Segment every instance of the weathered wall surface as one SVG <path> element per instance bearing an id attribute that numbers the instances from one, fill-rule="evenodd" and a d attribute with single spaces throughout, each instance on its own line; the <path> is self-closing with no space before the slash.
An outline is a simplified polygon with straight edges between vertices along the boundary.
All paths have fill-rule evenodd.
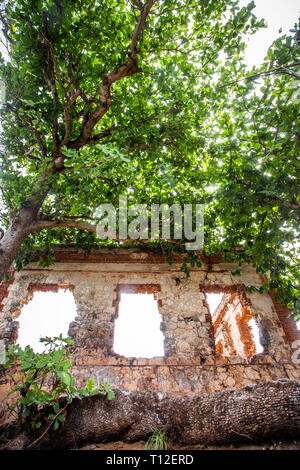
<path id="1" fill-rule="evenodd" d="M 261 286 L 261 280 L 250 265 L 243 266 L 241 276 L 233 277 L 230 272 L 236 269 L 236 265 L 222 262 L 203 263 L 202 268 L 192 270 L 190 278 L 186 279 L 177 262 L 171 266 L 161 257 L 128 250 L 102 251 L 97 254 L 87 255 L 71 252 L 57 254 L 57 262 L 48 268 L 40 268 L 35 264 L 29 265 L 16 275 L 2 299 L 2 309 L 0 320 L 0 338 L 9 343 L 16 339 L 18 317 L 22 307 L 32 296 L 35 290 L 56 290 L 61 287 L 72 288 L 77 308 L 76 321 L 70 324 L 69 332 L 75 342 L 72 354 L 72 371 L 80 385 L 92 376 L 99 381 L 107 380 L 116 388 L 133 391 L 169 392 L 190 395 L 208 393 L 234 387 L 238 388 L 280 378 L 300 379 L 300 369 L 291 359 L 291 341 L 296 339 L 298 334 L 294 322 L 283 325 L 271 297 L 267 294 L 249 293 L 244 290 L 247 285 Z M 165 337 L 165 356 L 150 359 L 138 358 L 125 358 L 113 352 L 114 324 L 118 309 L 119 291 L 129 287 L 155 293 L 162 318 L 161 328 Z M 264 347 L 264 353 L 250 357 L 249 345 L 239 349 L 231 356 L 216 354 L 216 333 L 204 293 L 221 291 L 233 297 L 239 318 L 248 320 L 254 316 L 259 327 L 261 343 Z M 0 401 L 4 399 L 10 387 L 9 375 L 2 370 L 0 380 Z M 235 335 L 242 335 L 243 327 Z"/>

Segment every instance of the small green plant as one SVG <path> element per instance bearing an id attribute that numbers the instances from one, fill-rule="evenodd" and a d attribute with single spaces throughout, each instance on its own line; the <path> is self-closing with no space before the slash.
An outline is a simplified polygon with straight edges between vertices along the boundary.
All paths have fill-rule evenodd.
<path id="1" fill-rule="evenodd" d="M 27 345 L 24 350 L 18 345 L 9 345 L 4 366 L 6 369 L 13 363 L 18 363 L 21 372 L 12 376 L 16 383 L 15 387 L 9 392 L 8 396 L 18 393 L 18 398 L 9 408 L 10 412 L 16 414 L 20 424 L 29 423 L 34 427 L 38 429 L 42 426 L 41 415 L 41 409 L 48 405 L 53 411 L 48 414 L 47 419 L 49 420 L 47 430 L 53 425 L 54 430 L 58 429 L 61 424 L 66 420 L 66 411 L 67 405 L 71 403 L 74 398 L 82 398 L 100 393 L 106 395 L 109 401 L 114 398 L 114 393 L 107 382 L 95 385 L 94 379 L 90 378 L 83 389 L 76 388 L 75 379 L 70 373 L 71 363 L 69 359 L 70 355 L 67 347 L 74 343 L 70 337 L 64 338 L 60 335 L 59 337 L 48 338 L 50 337 L 41 338 L 40 342 L 44 343 L 46 348 L 45 352 L 41 353 L 36 353 Z M 66 398 L 66 404 L 61 406 L 62 397 Z"/>
<path id="2" fill-rule="evenodd" d="M 153 428 L 152 431 L 152 435 L 151 435 L 146 443 L 145 448 L 147 450 L 167 450 L 168 446 L 168 440 L 167 436 L 165 432 L 157 428 Z"/>

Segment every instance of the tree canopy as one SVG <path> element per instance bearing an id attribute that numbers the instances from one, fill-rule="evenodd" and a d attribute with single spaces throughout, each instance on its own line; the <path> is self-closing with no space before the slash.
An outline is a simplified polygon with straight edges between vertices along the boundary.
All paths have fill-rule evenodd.
<path id="1" fill-rule="evenodd" d="M 6 95 L 1 108 L 1 153 L 0 172 L 1 204 L 0 278 L 4 276 L 14 259 L 18 269 L 42 252 L 50 263 L 53 247 L 58 244 L 70 244 L 89 250 L 108 243 L 118 245 L 118 240 L 101 241 L 95 234 L 94 210 L 103 202 L 117 204 L 119 195 L 126 195 L 133 203 L 203 203 L 205 208 L 205 254 L 223 253 L 228 260 L 253 263 L 259 273 L 265 275 L 265 289 L 276 289 L 278 297 L 299 316 L 299 270 L 297 265 L 298 229 L 300 218 L 298 189 L 300 136 L 299 120 L 300 38 L 298 25 L 291 34 L 279 37 L 270 48 L 263 64 L 249 72 L 244 62 L 245 35 L 253 33 L 265 23 L 253 16 L 254 1 L 241 9 L 235 0 L 49 0 L 9 0 L 2 3 L 0 16 L 8 58 L 3 55 L 0 66 L 0 75 Z M 162 250 L 169 258 L 180 249 L 182 245 L 162 240 L 154 242 L 142 240 L 149 248 Z M 184 270 L 198 258 L 188 252 Z"/>

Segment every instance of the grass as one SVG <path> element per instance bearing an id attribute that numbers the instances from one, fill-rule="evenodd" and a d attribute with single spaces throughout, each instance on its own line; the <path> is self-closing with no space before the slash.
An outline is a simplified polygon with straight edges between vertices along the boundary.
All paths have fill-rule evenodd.
<path id="1" fill-rule="evenodd" d="M 167 436 L 165 432 L 157 428 L 153 428 L 152 430 L 152 434 L 147 441 L 145 446 L 145 450 L 167 450 L 168 446 L 168 440 Z"/>

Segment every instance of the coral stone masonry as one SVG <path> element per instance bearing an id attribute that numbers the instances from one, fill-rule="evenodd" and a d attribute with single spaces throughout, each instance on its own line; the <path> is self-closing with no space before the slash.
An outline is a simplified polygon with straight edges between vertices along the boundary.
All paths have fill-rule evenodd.
<path id="1" fill-rule="evenodd" d="M 181 270 L 181 260 L 179 255 L 170 267 L 165 257 L 134 249 L 103 249 L 91 254 L 81 253 L 71 249 L 60 249 L 55 254 L 56 261 L 51 267 L 43 268 L 34 263 L 27 265 L 22 271 L 14 273 L 10 282 L 0 287 L 0 337 L 6 344 L 17 342 L 18 318 L 24 305 L 29 302 L 35 291 L 57 291 L 62 288 L 71 290 L 74 296 L 77 312 L 75 319 L 69 326 L 69 334 L 74 340 L 72 351 L 72 372 L 80 387 L 91 376 L 101 383 L 106 380 L 116 389 L 131 391 L 147 391 L 187 395 L 205 394 L 231 388 L 239 388 L 277 379 L 300 379 L 300 367 L 292 359 L 294 341 L 300 338 L 295 322 L 289 318 L 287 310 L 271 295 L 247 291 L 248 286 L 261 287 L 262 280 L 253 267 L 247 264 L 241 267 L 241 275 L 233 277 L 231 273 L 238 268 L 236 264 L 225 262 L 218 258 L 205 259 L 201 268 L 193 268 L 188 279 Z M 154 294 L 162 320 L 160 326 L 164 336 L 164 356 L 148 358 L 125 357 L 115 353 L 113 349 L 115 321 L 118 316 L 120 297 L 122 292 Z M 6 420 L 6 396 L 11 387 L 12 369 L 6 371 L 0 365 L 0 421 Z M 222 300 L 214 312 L 210 312 L 206 297 L 208 293 L 223 293 Z M 257 353 L 250 321 L 253 317 L 257 325 L 263 353 Z"/>

